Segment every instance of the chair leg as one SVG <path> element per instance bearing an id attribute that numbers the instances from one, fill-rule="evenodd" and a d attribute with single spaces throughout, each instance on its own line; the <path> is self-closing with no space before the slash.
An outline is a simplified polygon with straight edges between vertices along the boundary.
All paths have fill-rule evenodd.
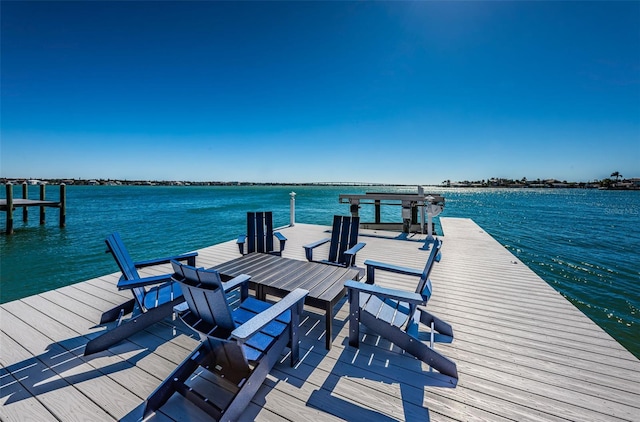
<path id="1" fill-rule="evenodd" d="M 349 345 L 358 348 L 359 346 L 359 333 L 360 315 L 359 292 L 352 290 L 348 290 L 349 314 Z"/>
<path id="2" fill-rule="evenodd" d="M 302 313 L 303 305 L 303 301 L 299 305 L 291 309 L 290 334 L 291 363 L 291 365 L 293 368 L 299 359 L 299 336 L 300 314 Z"/>
<path id="3" fill-rule="evenodd" d="M 430 327 L 433 324 L 434 329 L 439 333 L 446 336 L 453 338 L 454 337 L 452 326 L 448 323 L 444 321 L 423 309 L 419 307 L 418 311 L 420 316 L 420 323 Z"/>
<path id="4" fill-rule="evenodd" d="M 332 319 L 333 310 L 330 302 L 326 303 L 325 316 L 325 335 L 326 333 L 325 344 L 326 350 L 331 350 L 333 336 L 332 335 Z"/>
<path id="5" fill-rule="evenodd" d="M 85 356 L 103 351 L 125 339 L 131 335 L 148 327 L 171 315 L 173 311 L 173 307 L 185 299 L 181 296 L 180 298 L 162 305 L 139 315 L 93 339 L 87 343 L 84 353 Z"/>

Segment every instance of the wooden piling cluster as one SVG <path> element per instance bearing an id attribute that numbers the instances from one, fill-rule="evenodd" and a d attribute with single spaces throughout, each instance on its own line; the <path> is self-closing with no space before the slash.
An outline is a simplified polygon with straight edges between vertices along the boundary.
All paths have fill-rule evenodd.
<path id="1" fill-rule="evenodd" d="M 40 225 L 45 224 L 46 211 L 46 207 L 59 208 L 59 223 L 60 227 L 65 227 L 66 223 L 66 184 L 60 184 L 60 192 L 59 201 L 46 201 L 46 195 L 45 184 L 40 184 L 40 191 L 39 200 L 32 200 L 28 198 L 28 185 L 25 181 L 22 185 L 22 199 L 13 199 L 13 184 L 9 183 L 5 184 L 6 192 L 6 199 L 0 199 L 0 210 L 6 212 L 6 234 L 13 234 L 14 230 L 14 220 L 13 213 L 15 209 L 19 207 L 23 208 L 22 216 L 24 222 L 28 222 L 28 207 L 36 206 L 40 208 Z"/>

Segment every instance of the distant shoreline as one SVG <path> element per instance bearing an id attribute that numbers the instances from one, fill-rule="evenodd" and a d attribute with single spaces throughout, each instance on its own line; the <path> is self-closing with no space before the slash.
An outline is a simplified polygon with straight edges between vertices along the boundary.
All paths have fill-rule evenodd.
<path id="1" fill-rule="evenodd" d="M 373 187 L 400 186 L 414 187 L 418 185 L 434 188 L 479 188 L 542 189 L 588 189 L 611 190 L 640 190 L 640 178 L 625 179 L 618 181 L 607 179 L 591 182 L 571 182 L 554 180 L 536 181 L 501 179 L 492 179 L 480 182 L 446 182 L 434 185 L 355 182 L 251 182 L 229 181 L 198 181 L 136 180 L 100 179 L 38 179 L 16 178 L 0 178 L 0 182 L 4 184 L 23 185 L 38 185 L 42 184 L 59 185 L 59 184 L 89 186 L 93 185 L 102 186 L 369 186 Z"/>

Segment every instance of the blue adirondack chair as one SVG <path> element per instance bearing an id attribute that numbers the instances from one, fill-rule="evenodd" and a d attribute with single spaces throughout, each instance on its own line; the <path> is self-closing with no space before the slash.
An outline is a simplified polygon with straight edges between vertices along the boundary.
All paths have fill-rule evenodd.
<path id="1" fill-rule="evenodd" d="M 367 244 L 363 243 L 358 243 L 359 225 L 359 217 L 344 216 L 334 215 L 332 229 L 331 237 L 320 240 L 303 246 L 305 250 L 305 255 L 308 261 L 320 262 L 327 264 L 345 267 L 354 267 L 356 263 L 356 254 Z M 324 260 L 313 261 L 313 250 L 317 247 L 326 243 L 330 241 L 328 258 Z"/>
<path id="2" fill-rule="evenodd" d="M 436 317 L 424 309 L 432 293 L 432 286 L 429 275 L 435 262 L 439 260 L 442 243 L 439 239 L 433 245 L 423 271 L 372 261 L 365 261 L 367 268 L 367 277 L 366 284 L 350 281 L 344 284 L 347 288 L 350 308 L 349 325 L 349 344 L 354 347 L 359 347 L 361 323 L 373 331 L 442 373 L 456 379 L 458 378 L 456 363 L 434 350 L 435 332 L 439 333 L 443 339 L 453 340 L 453 330 L 451 325 Z M 374 284 L 375 270 L 420 277 L 415 292 L 385 288 Z M 420 339 L 418 333 L 420 323 L 430 327 L 430 340 L 428 345 Z"/>
<path id="3" fill-rule="evenodd" d="M 240 253 L 243 255 L 254 252 L 264 253 L 268 253 L 280 256 L 285 247 L 286 237 L 278 232 L 273 232 L 273 221 L 272 212 L 247 212 L 247 230 L 245 234 L 239 236 L 237 242 Z M 274 237 L 278 239 L 279 243 L 279 250 L 274 250 Z M 244 250 L 245 242 L 247 245 L 247 251 Z"/>
<path id="4" fill-rule="evenodd" d="M 134 298 L 102 314 L 100 324 L 118 320 L 117 326 L 87 343 L 84 354 L 88 355 L 105 350 L 136 332 L 141 330 L 171 315 L 174 306 L 184 300 L 179 286 L 171 280 L 171 274 L 164 274 L 147 277 L 141 277 L 137 269 L 168 263 L 172 260 L 186 261 L 193 266 L 198 252 L 189 253 L 177 256 L 134 262 L 131 258 L 118 233 L 113 233 L 105 240 L 108 250 L 113 256 L 122 274 L 117 284 L 118 290 L 131 290 Z M 122 320 L 123 316 L 131 313 L 131 318 L 126 321 Z"/>
<path id="5" fill-rule="evenodd" d="M 182 395 L 217 420 L 232 421 L 237 420 L 259 388 L 287 345 L 291 348 L 291 366 L 299 359 L 298 329 L 303 303 L 308 291 L 301 289 L 295 290 L 273 305 L 248 296 L 235 306 L 231 306 L 224 292 L 219 273 L 214 270 L 197 269 L 174 261 L 175 279 L 180 285 L 189 308 L 179 314 L 181 319 L 198 333 L 202 343 L 163 383 L 145 402 L 144 419 L 157 410 L 175 393 Z M 238 276 L 238 284 L 247 284 L 251 276 Z M 192 376 L 197 370 L 198 376 Z"/>

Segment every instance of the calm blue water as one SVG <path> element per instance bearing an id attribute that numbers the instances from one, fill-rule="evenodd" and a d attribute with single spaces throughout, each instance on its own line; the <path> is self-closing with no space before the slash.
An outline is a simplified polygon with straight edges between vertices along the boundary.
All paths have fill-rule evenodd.
<path id="1" fill-rule="evenodd" d="M 415 193 L 415 188 L 344 187 L 185 187 L 116 186 L 67 186 L 67 228 L 57 228 L 58 210 L 47 208 L 47 224 L 40 227 L 37 208 L 31 208 L 29 224 L 22 223 L 20 210 L 15 215 L 15 235 L 0 235 L 0 302 L 5 302 L 117 271 L 115 262 L 105 251 L 104 238 L 117 230 L 135 259 L 144 259 L 180 253 L 232 239 L 244 230 L 246 210 L 273 210 L 276 226 L 289 223 L 289 192 L 296 191 L 296 222 L 329 225 L 333 214 L 349 214 L 348 204 L 338 204 L 338 194 L 407 190 Z M 470 217 L 640 359 L 640 191 L 499 189 L 451 189 L 433 188 L 426 191 L 443 194 L 447 201 L 442 216 Z M 383 207 L 382 221 L 399 221 L 400 209 L 396 207 Z M 373 206 L 362 206 L 361 213 L 363 221 L 373 221 Z M 48 186 L 47 199 L 58 199 L 58 187 Z M 32 187 L 31 197 L 37 198 L 38 190 Z M 16 198 L 22 194 L 19 185 L 15 191 Z M 1 226 L 3 232 L 5 221 L 3 212 Z"/>

